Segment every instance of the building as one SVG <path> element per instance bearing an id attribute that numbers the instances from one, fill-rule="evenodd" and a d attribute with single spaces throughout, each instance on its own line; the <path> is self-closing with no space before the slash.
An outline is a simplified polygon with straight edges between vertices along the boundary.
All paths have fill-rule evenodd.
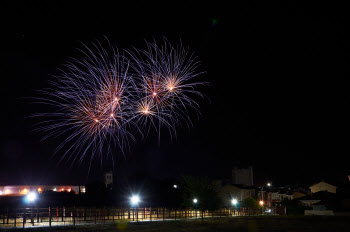
<path id="1" fill-rule="evenodd" d="M 299 198 L 298 199 L 304 207 L 305 206 L 313 206 L 313 205 L 318 203 L 320 204 L 324 204 L 328 202 L 334 202 L 336 198 L 336 195 L 337 194 L 326 191 L 318 191 L 318 192 Z"/>
<path id="2" fill-rule="evenodd" d="M 11 185 L 9 186 L 0 186 L 0 196 L 16 196 L 25 195 L 29 193 L 34 191 L 40 193 L 44 192 L 44 191 L 65 192 L 73 192 L 77 194 L 86 192 L 85 186 L 79 186 L 59 185 Z"/>
<path id="3" fill-rule="evenodd" d="M 256 191 L 254 187 L 249 187 L 241 185 L 223 184 L 220 183 L 218 193 L 218 195 L 222 202 L 223 202 L 224 206 L 228 207 L 232 206 L 232 200 L 234 199 L 238 201 L 242 201 L 249 197 L 254 197 L 256 193 Z"/>
<path id="4" fill-rule="evenodd" d="M 311 193 L 317 193 L 315 192 L 325 191 L 336 194 L 336 191 L 337 187 L 333 185 L 327 183 L 323 181 L 320 182 L 315 184 L 309 187 L 311 191 Z"/>
<path id="5" fill-rule="evenodd" d="M 251 166 L 245 169 L 246 168 L 239 168 L 235 166 L 232 170 L 232 184 L 249 186 L 253 186 L 254 185 L 253 180 L 253 167 Z"/>
<path id="6" fill-rule="evenodd" d="M 104 179 L 105 187 L 108 189 L 112 189 L 113 183 L 113 172 L 111 171 L 107 171 L 109 172 L 105 172 L 104 175 Z"/>

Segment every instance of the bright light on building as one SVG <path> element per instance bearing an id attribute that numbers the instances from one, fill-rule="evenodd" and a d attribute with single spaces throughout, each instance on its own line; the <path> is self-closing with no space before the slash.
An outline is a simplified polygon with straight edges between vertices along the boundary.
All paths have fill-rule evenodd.
<path id="1" fill-rule="evenodd" d="M 267 182 L 267 186 L 271 186 L 271 185 L 270 181 L 268 184 Z"/>
<path id="2" fill-rule="evenodd" d="M 1 190 L 0 193 L 1 196 L 3 194 Z"/>
<path id="3" fill-rule="evenodd" d="M 37 198 L 37 194 L 33 192 L 30 192 L 27 196 L 28 203 L 29 202 L 34 202 Z"/>
<path id="4" fill-rule="evenodd" d="M 138 195 L 133 195 L 130 199 L 131 206 L 132 205 L 137 205 L 140 201 L 140 199 Z"/>
<path id="5" fill-rule="evenodd" d="M 23 189 L 21 192 L 21 194 L 27 194 L 28 193 L 28 189 Z"/>
<path id="6" fill-rule="evenodd" d="M 58 190 L 55 188 L 52 190 L 56 192 Z"/>
<path id="7" fill-rule="evenodd" d="M 259 201 L 260 206 L 261 205 L 264 205 L 264 201 Z"/>
<path id="8" fill-rule="evenodd" d="M 10 194 L 12 192 L 8 189 L 6 189 L 5 192 L 5 194 Z"/>
<path id="9" fill-rule="evenodd" d="M 232 199 L 232 201 L 231 201 L 233 205 L 236 205 L 238 203 L 236 199 Z"/>
<path id="10" fill-rule="evenodd" d="M 195 197 L 193 200 L 193 203 L 198 203 L 198 201 Z"/>
<path id="11" fill-rule="evenodd" d="M 178 185 L 175 184 L 174 186 L 173 184 L 173 188 L 178 188 Z"/>

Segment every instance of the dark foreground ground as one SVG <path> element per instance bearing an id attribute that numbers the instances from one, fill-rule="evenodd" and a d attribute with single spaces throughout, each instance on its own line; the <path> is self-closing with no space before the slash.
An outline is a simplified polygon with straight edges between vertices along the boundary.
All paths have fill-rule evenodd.
<path id="1" fill-rule="evenodd" d="M 145 232 L 159 232 L 163 231 L 170 232 L 201 232 L 224 231 L 247 232 L 320 232 L 350 232 L 350 217 L 341 217 L 303 216 L 298 217 L 286 216 L 281 217 L 273 216 L 272 217 L 266 216 L 262 217 L 244 217 L 207 219 L 203 222 L 200 220 L 172 221 L 158 222 L 127 223 L 120 223 L 101 225 L 85 225 L 73 227 L 69 226 L 63 227 L 41 228 L 13 229 L 0 229 L 0 232 L 7 231 L 15 232 L 18 231 L 36 231 L 40 232 L 53 231 L 78 231 L 85 232 L 106 231 Z"/>

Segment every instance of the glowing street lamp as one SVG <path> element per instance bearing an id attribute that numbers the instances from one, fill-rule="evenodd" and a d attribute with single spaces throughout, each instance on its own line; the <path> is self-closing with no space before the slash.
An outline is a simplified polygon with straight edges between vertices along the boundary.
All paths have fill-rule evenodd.
<path id="1" fill-rule="evenodd" d="M 237 205 L 238 201 L 237 203 L 237 199 L 232 199 L 231 201 L 232 205 L 235 205 L 233 206 Z"/>
<path id="2" fill-rule="evenodd" d="M 138 204 L 140 201 L 140 199 L 138 195 L 134 195 L 130 198 L 130 202 L 132 206 L 134 206 L 138 205 Z"/>
<path id="3" fill-rule="evenodd" d="M 37 194 L 35 192 L 31 192 L 27 194 L 26 198 L 29 203 L 33 203 L 37 198 Z"/>
<path id="4" fill-rule="evenodd" d="M 264 201 L 262 200 L 258 202 L 260 203 L 259 204 L 262 206 L 264 205 Z"/>
<path id="5" fill-rule="evenodd" d="M 193 200 L 194 205 L 195 204 L 199 202 L 198 201 L 195 197 Z"/>

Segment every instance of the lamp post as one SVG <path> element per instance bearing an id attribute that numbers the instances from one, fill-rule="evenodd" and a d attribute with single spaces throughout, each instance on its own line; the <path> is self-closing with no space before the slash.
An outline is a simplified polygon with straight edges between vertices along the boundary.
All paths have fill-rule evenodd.
<path id="1" fill-rule="evenodd" d="M 195 208 L 196 208 L 198 201 L 198 199 L 196 198 L 193 199 L 194 207 Z"/>
<path id="2" fill-rule="evenodd" d="M 262 198 L 261 196 L 262 200 L 261 199 L 260 203 L 262 206 L 264 201 L 263 194 L 264 185 L 263 184 L 261 191 L 262 195 L 261 193 Z M 268 181 L 267 186 L 270 187 L 271 185 L 270 181 L 269 183 Z M 262 203 L 261 204 L 261 202 L 262 202 Z"/>

